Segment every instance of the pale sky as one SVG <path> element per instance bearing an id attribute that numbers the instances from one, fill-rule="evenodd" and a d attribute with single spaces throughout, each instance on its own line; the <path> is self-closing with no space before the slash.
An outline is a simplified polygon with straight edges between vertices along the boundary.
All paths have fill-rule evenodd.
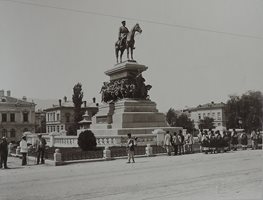
<path id="1" fill-rule="evenodd" d="M 113 67 L 116 62 L 114 52 L 114 46 L 122 20 L 126 20 L 127 27 L 130 29 L 135 23 L 139 23 L 143 31 L 142 34 L 136 36 L 134 59 L 150 68 L 143 74 L 147 83 L 153 86 L 149 93 L 152 100 L 156 102 L 158 110 L 165 112 L 171 107 L 177 109 L 195 106 L 213 101 L 218 102 L 225 102 L 230 94 L 241 94 L 249 90 L 263 90 L 263 0 L 255 0 L 135 0 L 131 1 L 121 0 L 0 0 L 0 89 L 11 90 L 12 96 L 20 98 L 24 96 L 43 99 L 59 99 L 66 95 L 71 99 L 73 86 L 78 82 L 82 82 L 85 101 L 94 97 L 100 100 L 99 92 L 103 82 L 110 80 L 103 72 Z"/>

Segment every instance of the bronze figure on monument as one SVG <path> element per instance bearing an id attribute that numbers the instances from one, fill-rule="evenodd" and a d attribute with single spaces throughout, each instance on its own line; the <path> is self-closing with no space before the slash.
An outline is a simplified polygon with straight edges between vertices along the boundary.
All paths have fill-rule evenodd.
<path id="1" fill-rule="evenodd" d="M 142 31 L 138 23 L 129 31 L 127 27 L 126 26 L 126 22 L 124 21 L 122 21 L 122 25 L 119 29 L 118 40 L 115 44 L 115 51 L 117 63 L 119 63 L 119 59 L 121 63 L 124 50 L 127 50 L 127 58 L 129 61 L 129 53 L 131 53 L 131 60 L 133 60 L 133 51 L 135 48 L 134 46 L 135 42 L 134 38 L 136 32 L 141 33 Z M 120 53 L 120 58 L 119 55 L 119 51 Z"/>

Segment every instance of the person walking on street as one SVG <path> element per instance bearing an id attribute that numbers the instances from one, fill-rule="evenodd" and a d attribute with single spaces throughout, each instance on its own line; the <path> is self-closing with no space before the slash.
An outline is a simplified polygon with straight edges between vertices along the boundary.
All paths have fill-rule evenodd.
<path id="1" fill-rule="evenodd" d="M 44 157 L 45 153 L 46 141 L 42 136 L 40 133 L 38 136 L 38 140 L 37 138 L 36 143 L 37 161 L 37 164 L 39 164 L 40 160 L 41 157 L 41 164 L 44 164 L 45 162 Z"/>
<path id="2" fill-rule="evenodd" d="M 202 153 L 202 139 L 203 135 L 203 131 L 202 128 L 199 132 L 198 136 L 198 140 L 200 147 L 200 153 Z"/>
<path id="3" fill-rule="evenodd" d="M 132 162 L 135 163 L 134 157 L 135 149 L 135 140 L 131 137 L 131 133 L 128 133 L 127 136 L 128 136 L 128 140 L 126 145 L 127 149 L 128 159 L 127 163 L 131 163 L 130 162 L 132 158 Z"/>
<path id="4" fill-rule="evenodd" d="M 244 132 L 242 132 L 240 138 L 241 144 L 242 146 L 242 150 L 246 150 L 247 149 L 248 139 L 247 134 Z"/>
<path id="5" fill-rule="evenodd" d="M 20 142 L 20 151 L 22 155 L 22 166 L 25 165 L 27 165 L 27 159 L 28 147 L 26 139 L 26 136 L 23 136 L 21 141 Z"/>
<path id="6" fill-rule="evenodd" d="M 236 131 L 234 128 L 231 136 L 231 141 L 233 149 L 233 151 L 237 151 L 238 140 L 238 136 Z"/>
<path id="7" fill-rule="evenodd" d="M 186 146 L 185 150 L 186 148 L 186 153 L 192 153 L 193 151 L 192 147 L 193 145 L 193 136 L 192 135 L 188 130 L 185 138 L 185 148 Z"/>
<path id="8" fill-rule="evenodd" d="M 254 150 L 258 148 L 258 136 L 255 130 L 254 129 L 251 133 L 251 134 L 250 138 L 251 136 L 252 150 Z"/>
<path id="9" fill-rule="evenodd" d="M 170 156 L 171 154 L 171 139 L 172 139 L 170 134 L 169 131 L 166 131 L 166 133 L 164 139 L 164 146 L 167 152 L 167 155 Z"/>
<path id="10" fill-rule="evenodd" d="M 5 137 L 4 138 L 3 136 L 2 141 L 0 144 L 0 168 L 1 170 L 3 166 L 5 168 L 3 169 L 8 169 L 7 165 L 8 151 L 8 143 Z"/>
<path id="11" fill-rule="evenodd" d="M 179 155 L 184 154 L 184 137 L 182 131 L 183 130 L 179 130 L 178 138 L 179 140 L 179 150 L 178 151 Z"/>

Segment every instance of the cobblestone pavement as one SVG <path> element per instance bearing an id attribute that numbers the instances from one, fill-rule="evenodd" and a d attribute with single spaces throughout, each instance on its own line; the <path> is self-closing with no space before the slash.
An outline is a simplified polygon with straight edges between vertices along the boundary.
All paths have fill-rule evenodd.
<path id="1" fill-rule="evenodd" d="M 141 200 L 151 199 L 202 200 L 206 199 L 213 200 L 242 200 L 263 199 L 262 193 L 263 189 L 262 184 L 262 150 L 249 150 L 218 154 L 196 154 L 180 156 L 161 156 L 146 158 L 137 158 L 136 163 L 126 164 L 126 160 L 121 159 L 112 161 L 84 163 L 56 167 L 48 165 L 34 165 L 34 160 L 29 162 L 29 166 L 22 167 L 20 158 L 9 158 L 8 164 L 10 169 L 4 170 L 0 170 L 0 200 L 42 200 L 63 199 L 67 200 L 106 199 L 132 199 Z"/>

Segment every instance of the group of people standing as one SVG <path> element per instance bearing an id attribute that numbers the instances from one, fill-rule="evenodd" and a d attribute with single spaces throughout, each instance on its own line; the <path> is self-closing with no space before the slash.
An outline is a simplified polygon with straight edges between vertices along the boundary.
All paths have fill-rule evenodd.
<path id="1" fill-rule="evenodd" d="M 211 130 L 205 130 L 204 132 L 202 129 L 198 135 L 198 140 L 200 144 L 200 152 L 208 153 L 208 152 L 212 153 L 216 153 L 229 151 L 231 150 L 236 151 L 240 142 L 241 145 L 243 150 L 246 150 L 248 145 L 248 140 L 249 138 L 247 133 L 243 132 L 239 134 L 237 132 L 234 128 L 232 132 L 228 130 L 229 131 L 223 131 L 221 134 L 219 130 L 215 131 Z M 258 147 L 258 141 L 261 137 L 259 130 L 257 133 L 254 129 L 254 131 L 252 131 L 250 136 L 252 147 L 252 149 L 257 149 Z"/>
<path id="2" fill-rule="evenodd" d="M 193 151 L 193 143 L 194 145 L 193 135 L 189 132 L 187 132 L 185 136 L 182 131 L 180 129 L 178 133 L 174 132 L 175 133 L 170 133 L 170 131 L 166 131 L 166 133 L 164 139 L 164 146 L 166 150 L 168 155 L 170 156 L 173 151 L 174 153 L 174 155 L 181 155 L 187 153 L 192 153 Z"/>
<path id="3" fill-rule="evenodd" d="M 20 152 L 22 156 L 22 166 L 29 164 L 27 162 L 28 153 L 30 149 L 30 147 L 34 147 L 32 148 L 35 149 L 36 157 L 36 164 L 44 164 L 45 162 L 44 158 L 46 146 L 46 140 L 41 136 L 43 135 L 39 134 L 35 144 L 33 145 L 35 146 L 28 146 L 31 145 L 27 143 L 26 136 L 22 136 L 20 143 L 19 141 Z M 8 146 L 9 146 L 6 138 L 4 137 L 3 137 L 1 142 L 0 143 L 0 168 L 4 167 L 4 169 L 8 169 L 7 162 L 9 150 Z"/>

